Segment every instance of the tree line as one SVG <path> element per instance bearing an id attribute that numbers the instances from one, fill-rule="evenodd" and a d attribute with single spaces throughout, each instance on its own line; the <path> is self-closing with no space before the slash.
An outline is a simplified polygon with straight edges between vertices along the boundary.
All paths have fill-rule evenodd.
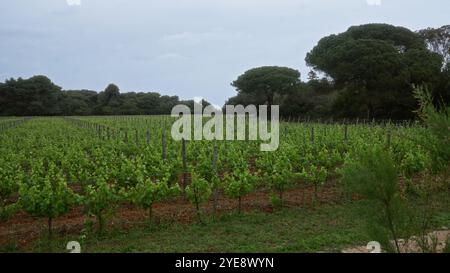
<path id="1" fill-rule="evenodd" d="M 63 115 L 67 116 L 78 115 L 158 115 L 169 114 L 174 106 L 179 104 L 183 104 L 192 108 L 194 105 L 194 100 L 182 100 L 177 96 L 168 96 L 153 92 L 147 93 L 137 92 L 120 93 L 119 87 L 114 84 L 109 84 L 104 91 L 99 92 L 88 90 L 62 90 L 62 88 L 54 84 L 50 79 L 45 76 L 35 76 L 28 79 L 10 79 L 0 84 L 0 115 L 5 116 L 40 116 L 44 115 L 48 116 Z M 204 106 L 209 102 L 203 101 Z"/>
<path id="2" fill-rule="evenodd" d="M 437 104 L 448 104 L 450 100 L 450 25 L 435 29 L 429 28 L 415 32 L 403 27 L 399 27 L 386 24 L 367 24 L 351 27 L 345 32 L 324 37 L 318 43 L 307 55 L 305 60 L 310 69 L 307 82 L 301 80 L 299 71 L 287 67 L 267 66 L 250 69 L 230 84 L 236 88 L 237 94 L 226 102 L 227 105 L 248 104 L 263 105 L 280 105 L 280 114 L 285 117 L 339 118 L 390 119 L 412 119 L 416 117 L 417 103 L 413 95 L 413 90 L 416 85 L 426 85 L 433 95 Z M 194 100 L 180 100 L 178 96 L 167 96 L 154 92 L 148 93 L 136 92 L 120 93 L 118 86 L 111 84 L 102 92 L 87 90 L 63 90 L 45 76 L 37 76 L 27 79 L 9 79 L 0 84 L 0 116 L 69 115 L 147 115 L 170 114 L 172 108 L 179 103 L 193 107 Z"/>
<path id="3" fill-rule="evenodd" d="M 413 88 L 418 85 L 426 85 L 433 95 L 436 104 L 444 105 L 450 103 L 450 25 L 436 29 L 430 28 L 414 32 L 408 29 L 385 24 L 368 24 L 350 27 L 345 33 L 324 37 L 306 56 L 306 63 L 311 69 L 306 82 L 300 81 L 300 71 L 286 67 L 267 66 L 250 69 L 231 83 L 238 93 L 227 101 L 227 104 L 257 104 L 280 105 L 280 115 L 287 117 L 336 118 L 392 119 L 412 119 L 416 117 L 417 102 L 413 95 Z"/>

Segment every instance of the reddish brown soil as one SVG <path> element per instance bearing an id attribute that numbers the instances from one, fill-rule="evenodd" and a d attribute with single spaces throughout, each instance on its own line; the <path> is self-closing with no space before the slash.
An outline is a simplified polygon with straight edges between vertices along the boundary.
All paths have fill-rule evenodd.
<path id="1" fill-rule="evenodd" d="M 24 248 L 42 235 L 45 235 L 47 231 L 47 220 L 33 217 L 23 212 L 21 212 L 8 220 L 0 223 L 0 246 L 4 246 L 13 242 L 18 244 L 18 248 Z M 179 197 L 167 202 L 155 204 L 153 211 L 153 222 L 166 222 L 190 223 L 196 220 L 196 214 L 193 206 L 183 197 Z M 53 232 L 61 235 L 68 234 L 79 234 L 84 227 L 84 223 L 89 217 L 85 216 L 83 212 L 83 207 L 78 207 L 73 209 L 68 213 L 63 216 L 58 218 L 53 221 Z M 146 212 L 129 204 L 124 203 L 115 211 L 114 216 L 110 218 L 108 225 L 112 227 L 127 229 L 131 227 L 135 224 L 142 223 L 147 219 Z M 284 206 L 289 207 L 312 207 L 314 200 L 314 187 L 301 185 L 286 191 L 283 195 Z M 270 202 L 270 198 L 269 191 L 261 190 L 250 194 L 242 199 L 242 210 L 247 212 L 250 211 L 262 211 L 270 214 L 274 209 Z M 338 203 L 341 198 L 334 183 L 330 183 L 318 191 L 318 201 L 320 204 L 329 203 Z M 217 211 L 219 215 L 237 210 L 238 201 L 219 195 Z M 211 201 L 201 206 L 202 212 L 211 215 L 213 212 L 213 202 Z"/>

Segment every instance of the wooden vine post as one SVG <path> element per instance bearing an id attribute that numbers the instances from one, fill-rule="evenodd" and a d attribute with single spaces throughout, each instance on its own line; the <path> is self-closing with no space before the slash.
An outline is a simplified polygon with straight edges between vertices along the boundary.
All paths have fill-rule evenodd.
<path id="1" fill-rule="evenodd" d="M 187 166 L 186 149 L 186 141 L 183 137 L 182 142 L 182 147 L 181 152 L 183 168 L 183 173 L 182 177 L 183 183 L 182 181 L 183 192 L 185 191 L 187 184 L 187 171 L 188 173 Z"/>
<path id="2" fill-rule="evenodd" d="M 214 175 L 213 182 L 214 180 L 213 189 L 213 213 L 215 216 L 217 212 L 218 202 L 218 197 L 219 193 L 216 181 L 218 178 L 219 180 L 217 168 L 218 154 L 218 150 L 216 141 L 214 141 L 213 152 L 212 164 L 213 170 L 213 177 Z"/>
<path id="3" fill-rule="evenodd" d="M 163 127 L 162 136 L 162 159 L 165 160 L 166 160 L 166 142 L 165 131 Z"/>
<path id="4" fill-rule="evenodd" d="M 139 143 L 139 136 L 138 131 L 139 130 L 135 129 L 135 142 L 137 146 Z"/>

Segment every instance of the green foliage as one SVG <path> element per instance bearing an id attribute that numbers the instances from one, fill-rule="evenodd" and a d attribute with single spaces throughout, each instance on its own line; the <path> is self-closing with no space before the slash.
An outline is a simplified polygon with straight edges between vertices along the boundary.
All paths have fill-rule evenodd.
<path id="1" fill-rule="evenodd" d="M 12 79 L 6 80 L 4 84 L 0 84 L 0 101 L 2 102 L 2 106 L 0 110 L 0 115 L 21 116 L 44 115 L 52 115 L 59 112 L 59 108 L 57 103 L 61 88 L 53 83 L 51 80 L 44 76 L 35 76 L 25 80 L 25 79 L 20 78 L 16 80 Z"/>
<path id="2" fill-rule="evenodd" d="M 286 94 L 291 91 L 300 83 L 300 73 L 296 70 L 286 67 L 266 66 L 248 70 L 230 85 L 236 88 L 239 93 L 254 94 L 265 99 L 268 105 L 272 105 L 276 94 L 281 95 Z"/>
<path id="3" fill-rule="evenodd" d="M 22 208 L 21 208 L 19 203 L 12 203 L 12 204 L 0 206 L 0 220 L 4 221 L 11 218 L 14 215 L 20 211 L 21 211 Z"/>
<path id="4" fill-rule="evenodd" d="M 432 165 L 432 160 L 428 153 L 419 149 L 412 149 L 407 151 L 402 159 L 400 163 L 400 167 L 403 171 L 403 174 L 407 177 L 411 177 L 416 174 L 424 171 L 428 169 L 432 168 L 433 164 Z"/>
<path id="5" fill-rule="evenodd" d="M 437 170 L 441 170 L 447 167 L 450 160 L 450 107 L 443 105 L 440 109 L 435 107 L 433 103 L 433 99 L 431 93 L 426 86 L 419 86 L 415 88 L 414 93 L 420 104 L 418 112 L 420 116 L 426 124 L 429 133 L 422 143 L 434 156 L 433 168 Z"/>
<path id="6" fill-rule="evenodd" d="M 225 194 L 230 197 L 238 199 L 238 212 L 241 213 L 241 201 L 242 197 L 248 194 L 253 190 L 255 186 L 255 182 L 256 178 L 251 174 L 249 170 L 245 168 L 246 169 L 236 169 L 230 174 L 226 175 L 225 180 Z"/>
<path id="7" fill-rule="evenodd" d="M 412 118 L 415 105 L 415 101 L 412 95 L 411 84 L 420 84 L 424 82 L 437 86 L 440 80 L 442 58 L 438 55 L 427 50 L 423 38 L 411 31 L 404 28 L 383 24 L 369 24 L 349 28 L 346 32 L 337 35 L 333 35 L 323 38 L 313 50 L 307 54 L 306 61 L 312 67 L 325 73 L 334 79 L 337 89 L 341 90 L 333 106 L 334 112 L 345 117 L 407 119 Z"/>
<path id="8" fill-rule="evenodd" d="M 435 227 L 433 218 L 440 203 L 445 203 L 448 198 L 448 173 L 441 178 L 422 171 L 421 180 L 405 179 L 404 187 L 400 188 L 397 166 L 404 168 L 404 161 L 400 164 L 395 164 L 391 153 L 385 150 L 380 146 L 375 146 L 358 153 L 358 156 L 352 159 L 348 159 L 342 171 L 342 180 L 347 191 L 360 196 L 364 198 L 365 205 L 362 210 L 362 215 L 366 218 L 368 233 L 372 240 L 380 242 L 387 251 L 408 251 L 400 242 L 400 238 L 407 239 L 412 238 L 423 252 L 436 252 L 436 238 L 430 237 L 429 232 Z"/>
<path id="9" fill-rule="evenodd" d="M 111 84 L 102 92 L 87 90 L 67 90 L 63 91 L 49 79 L 45 76 L 35 76 L 28 79 L 10 79 L 0 84 L 0 102 L 2 106 L 0 109 L 0 116 L 33 116 L 56 115 L 74 116 L 75 115 L 114 115 L 123 114 L 130 115 L 149 114 L 153 115 L 170 114 L 173 107 L 179 104 L 183 104 L 193 108 L 194 100 L 183 101 L 177 96 L 168 96 L 153 92 L 148 93 L 144 92 L 137 93 L 131 92 L 120 94 L 118 86 Z"/>
<path id="10" fill-rule="evenodd" d="M 388 250 L 400 251 L 399 238 L 409 238 L 408 227 L 410 222 L 408 209 L 401 198 L 396 170 L 394 162 L 390 154 L 379 147 L 375 146 L 359 153 L 357 158 L 349 162 L 347 162 L 343 170 L 343 183 L 348 191 L 363 196 L 367 202 L 364 212 L 366 218 L 369 232 L 373 239 L 379 242 Z M 392 239 L 395 245 L 390 244 Z"/>
<path id="11" fill-rule="evenodd" d="M 122 154 L 121 159 L 117 165 L 113 170 L 112 175 L 117 182 L 118 186 L 126 188 L 133 187 L 140 181 L 143 181 L 146 174 L 146 168 L 140 157 L 132 159 L 126 157 Z"/>
<path id="12" fill-rule="evenodd" d="M 369 148 L 365 151 L 361 151 L 357 157 L 347 162 L 342 172 L 344 184 L 351 190 L 372 199 L 387 200 L 391 200 L 397 196 L 398 192 L 397 173 L 394 162 L 388 152 L 382 150 L 382 148 L 376 146 L 372 148 Z"/>
<path id="13" fill-rule="evenodd" d="M 328 176 L 328 172 L 326 168 L 319 166 L 311 165 L 307 167 L 302 169 L 302 172 L 299 173 L 299 177 L 300 177 L 306 181 L 313 184 L 314 186 L 314 195 L 316 202 L 318 198 L 318 191 L 320 187 L 324 185 L 327 180 Z"/>
<path id="14" fill-rule="evenodd" d="M 279 207 L 283 207 L 283 195 L 284 191 L 288 189 L 292 184 L 292 179 L 293 177 L 292 168 L 289 160 L 286 155 L 278 154 L 271 170 L 267 175 L 266 179 L 269 186 L 272 191 L 271 200 L 274 206 Z"/>
<path id="15" fill-rule="evenodd" d="M 97 219 L 99 230 L 98 228 L 100 234 L 104 231 L 105 221 L 105 215 L 112 212 L 117 205 L 119 201 L 119 197 L 114 187 L 107 183 L 105 179 L 101 177 L 98 177 L 95 185 L 88 185 L 85 190 L 85 194 L 83 199 L 85 204 L 87 213 L 96 217 Z"/>
<path id="16" fill-rule="evenodd" d="M 409 181 L 407 188 L 405 191 L 405 196 L 411 207 L 414 203 L 416 209 L 412 210 L 411 217 L 412 219 L 411 226 L 415 236 L 411 239 L 416 242 L 422 252 L 435 253 L 438 251 L 438 239 L 435 233 L 436 227 L 440 228 L 444 225 L 447 225 L 449 219 L 446 212 L 439 213 L 439 205 L 448 202 L 450 196 L 448 180 L 449 176 L 446 174 L 436 176 L 429 172 L 426 172 L 421 175 L 420 181 Z"/>
<path id="17" fill-rule="evenodd" d="M 136 186 L 132 188 L 128 194 L 128 196 L 132 203 L 145 210 L 148 210 L 149 214 L 149 218 L 151 221 L 152 213 L 152 208 L 154 203 L 159 202 L 178 194 L 182 191 L 177 183 L 175 186 L 169 186 L 167 178 L 161 181 L 153 181 L 150 179 L 143 179 L 138 182 Z"/>
<path id="18" fill-rule="evenodd" d="M 200 203 L 201 204 L 205 202 L 208 201 L 212 193 L 211 186 L 211 184 L 206 180 L 202 178 L 199 178 L 197 174 L 193 173 L 192 174 L 192 180 L 191 184 L 187 186 L 185 190 L 187 195 L 188 200 L 195 206 L 196 211 L 198 219 L 201 221 Z"/>
<path id="19" fill-rule="evenodd" d="M 19 185 L 23 184 L 28 188 L 35 184 L 41 190 L 45 176 L 57 177 L 64 180 L 73 191 L 81 195 L 88 215 L 95 216 L 102 231 L 106 217 L 111 215 L 114 208 L 126 201 L 132 201 L 136 206 L 149 210 L 154 202 L 166 201 L 183 173 L 180 142 L 167 138 L 167 160 L 161 160 L 161 141 L 163 129 L 167 130 L 172 119 L 168 117 L 128 116 L 108 117 L 79 117 L 70 119 L 54 118 L 34 118 L 15 128 L 4 130 L 0 135 L 2 142 L 0 149 L 0 176 L 5 182 L 1 186 L 5 188 L 5 219 L 21 209 L 20 202 L 14 203 L 18 194 Z M 406 182 L 408 195 L 422 196 L 415 186 L 415 179 L 419 173 L 429 168 L 435 154 L 428 149 L 427 141 L 436 146 L 439 140 L 430 133 L 429 129 L 419 124 L 387 125 L 367 124 L 349 125 L 309 123 L 281 123 L 280 147 L 276 152 L 266 153 L 259 150 L 259 142 L 243 141 L 218 141 L 218 162 L 214 169 L 210 141 L 191 141 L 186 148 L 188 166 L 193 168 L 186 173 L 192 174 L 192 184 L 187 187 L 186 196 L 194 205 L 199 216 L 201 204 L 208 201 L 212 192 L 224 193 L 234 199 L 256 190 L 272 190 L 271 198 L 275 206 L 283 206 L 283 192 L 298 182 L 307 182 L 316 187 L 316 194 L 322 187 L 335 178 L 345 161 L 346 165 L 360 162 L 359 151 L 372 151 L 373 147 L 384 147 L 393 158 L 396 172 L 402 176 L 413 177 Z M 374 215 L 372 223 L 380 220 L 383 206 L 375 202 L 366 215 Z M 117 135 L 118 127 L 131 132 L 128 143 L 123 142 L 123 135 Z M 416 198 L 401 203 L 402 208 L 408 207 Z M 147 144 L 145 136 L 147 130 L 152 134 Z M 344 128 L 348 128 L 348 139 L 344 141 Z M 387 145 L 387 131 L 391 132 L 390 145 Z M 106 137 L 105 127 L 110 128 L 110 137 Z M 139 136 L 138 143 L 134 139 L 135 130 Z M 14 118 L 0 119 L 0 127 L 3 122 Z M 314 138 L 310 138 L 313 127 Z M 99 135 L 98 126 L 103 130 Z"/>
<path id="20" fill-rule="evenodd" d="M 48 218 L 49 224 L 49 235 L 51 235 L 52 228 L 51 224 L 52 220 L 68 212 L 73 205 L 79 203 L 79 197 L 68 188 L 64 177 L 61 172 L 57 170 L 55 164 L 50 164 L 45 175 L 41 176 L 40 172 L 33 172 L 28 182 L 21 183 L 19 187 L 20 198 L 19 203 L 22 208 L 28 213 L 34 216 Z"/>
<path id="21" fill-rule="evenodd" d="M 22 181 L 24 174 L 19 170 L 17 170 L 17 165 L 8 164 L 7 162 L 0 161 L 0 182 L 1 180 L 0 187 L 0 210 L 7 200 L 11 195 L 13 193 L 17 190 L 17 181 Z"/>

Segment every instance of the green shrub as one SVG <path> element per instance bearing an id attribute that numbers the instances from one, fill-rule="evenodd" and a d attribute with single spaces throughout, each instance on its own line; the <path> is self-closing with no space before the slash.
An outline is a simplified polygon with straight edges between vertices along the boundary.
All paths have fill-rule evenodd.
<path id="1" fill-rule="evenodd" d="M 426 140 L 423 144 L 434 156 L 433 167 L 435 171 L 440 171 L 445 168 L 447 168 L 450 161 L 450 107 L 442 105 L 438 108 L 434 106 L 431 93 L 426 86 L 420 86 L 415 88 L 414 92 L 416 99 L 418 99 L 420 106 L 419 110 L 417 111 L 419 115 L 425 123 L 430 134 L 427 136 Z"/>
<path id="2" fill-rule="evenodd" d="M 409 230 L 410 212 L 401 197 L 398 182 L 397 173 L 394 162 L 390 154 L 379 146 L 375 146 L 359 153 L 354 160 L 346 163 L 343 170 L 343 182 L 345 187 L 349 192 L 358 194 L 365 198 L 364 215 L 367 218 L 368 230 L 373 239 L 379 242 L 389 251 L 394 251 L 401 252 L 400 248 L 399 239 L 403 236 L 409 236 Z M 393 239 L 393 244 L 390 243 Z"/>

